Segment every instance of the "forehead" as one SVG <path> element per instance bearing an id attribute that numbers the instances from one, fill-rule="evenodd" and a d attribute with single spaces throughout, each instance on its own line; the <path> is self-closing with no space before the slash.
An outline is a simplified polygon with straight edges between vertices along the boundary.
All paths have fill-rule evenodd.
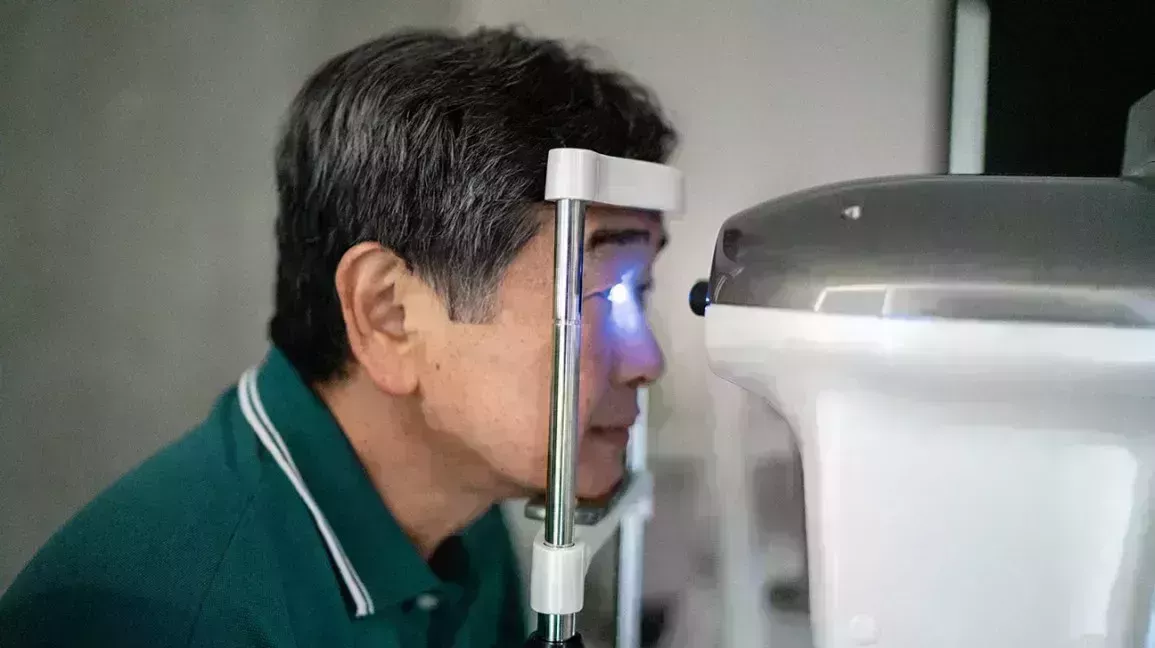
<path id="1" fill-rule="evenodd" d="M 619 228 L 643 228 L 659 234 L 665 235 L 664 222 L 662 214 L 658 212 L 591 204 L 586 206 L 585 229 L 587 234 L 595 229 L 608 227 Z M 552 229 L 556 216 L 554 204 L 544 203 L 539 205 L 535 211 L 540 222 L 548 229 Z"/>

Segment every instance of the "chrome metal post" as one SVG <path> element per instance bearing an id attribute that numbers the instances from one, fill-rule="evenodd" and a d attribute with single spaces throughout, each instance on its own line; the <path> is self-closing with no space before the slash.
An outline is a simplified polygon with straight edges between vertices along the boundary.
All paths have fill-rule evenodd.
<path id="1" fill-rule="evenodd" d="M 553 362 L 547 503 L 544 536 L 546 544 L 558 547 L 570 546 L 574 540 L 578 422 L 578 400 L 581 336 L 582 280 L 585 202 L 577 200 L 563 199 L 556 202 Z M 576 614 L 541 614 L 538 619 L 538 632 L 550 642 L 563 642 L 576 635 Z"/>

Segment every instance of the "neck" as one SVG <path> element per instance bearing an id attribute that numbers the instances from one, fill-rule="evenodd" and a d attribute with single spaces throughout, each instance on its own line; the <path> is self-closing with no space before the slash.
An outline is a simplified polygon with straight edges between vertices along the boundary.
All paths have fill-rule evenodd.
<path id="1" fill-rule="evenodd" d="M 354 378 L 339 385 L 318 387 L 318 392 L 338 422 L 386 506 L 424 558 L 428 558 L 445 539 L 466 527 L 501 498 L 499 490 L 475 457 L 463 449 L 454 447 L 428 428 L 415 404 L 387 397 L 374 387 Z"/>

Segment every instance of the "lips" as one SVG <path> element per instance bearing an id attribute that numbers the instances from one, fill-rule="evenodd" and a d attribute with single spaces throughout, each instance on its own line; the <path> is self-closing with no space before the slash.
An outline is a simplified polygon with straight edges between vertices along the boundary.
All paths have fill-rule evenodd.
<path id="1" fill-rule="evenodd" d="M 630 426 L 599 426 L 591 428 L 591 436 L 599 440 L 623 447 L 628 444 L 630 436 Z"/>
<path id="2" fill-rule="evenodd" d="M 597 415 L 593 416 L 589 426 L 592 429 L 605 429 L 630 428 L 636 421 L 640 413 L 635 407 L 630 407 L 627 411 L 624 407 L 622 410 L 611 413 L 605 411 L 602 416 Z"/>

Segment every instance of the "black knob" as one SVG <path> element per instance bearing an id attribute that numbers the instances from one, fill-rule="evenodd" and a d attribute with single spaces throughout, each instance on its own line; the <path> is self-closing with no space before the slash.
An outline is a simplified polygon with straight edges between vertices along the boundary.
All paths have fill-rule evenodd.
<path id="1" fill-rule="evenodd" d="M 709 283 L 705 280 L 699 280 L 692 288 L 689 295 L 689 303 L 691 311 L 696 315 L 700 316 L 704 316 L 706 309 L 710 302 L 709 295 Z"/>

